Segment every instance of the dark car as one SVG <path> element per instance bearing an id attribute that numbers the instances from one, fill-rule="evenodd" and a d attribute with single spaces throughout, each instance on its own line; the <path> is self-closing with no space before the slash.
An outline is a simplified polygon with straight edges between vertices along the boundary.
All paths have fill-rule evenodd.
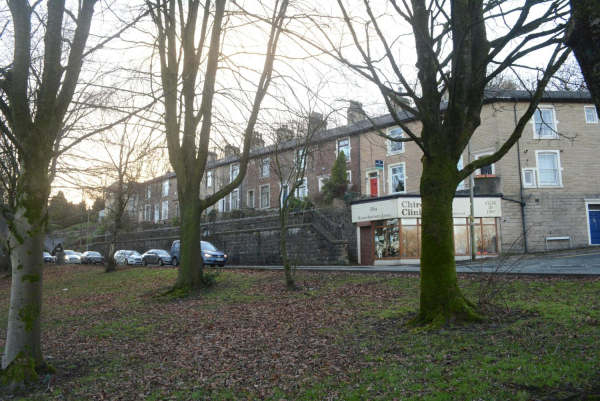
<path id="1" fill-rule="evenodd" d="M 148 251 L 142 255 L 142 261 L 143 265 L 153 264 L 157 264 L 160 266 L 167 264 L 171 264 L 171 256 L 168 252 L 164 250 L 153 249 Z"/>
<path id="2" fill-rule="evenodd" d="M 102 255 L 100 253 L 92 251 L 87 251 L 82 254 L 81 259 L 81 263 L 84 264 L 94 264 L 98 263 L 102 264 L 104 263 L 104 259 Z"/>
<path id="3" fill-rule="evenodd" d="M 218 266 L 222 267 L 226 264 L 227 260 L 227 255 L 223 252 L 217 249 L 214 245 L 209 242 L 205 241 L 201 241 L 201 251 L 204 262 L 205 265 Z M 173 242 L 171 250 L 172 263 L 175 267 L 179 264 L 180 256 L 180 242 L 181 241 L 177 240 Z"/>
<path id="4" fill-rule="evenodd" d="M 45 263 L 52 263 L 54 262 L 54 258 L 47 252 L 43 252 L 43 258 Z"/>

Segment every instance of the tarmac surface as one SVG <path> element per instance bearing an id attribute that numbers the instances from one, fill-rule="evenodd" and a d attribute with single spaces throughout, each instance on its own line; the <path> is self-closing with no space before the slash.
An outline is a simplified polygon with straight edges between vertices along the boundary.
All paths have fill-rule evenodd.
<path id="1" fill-rule="evenodd" d="M 560 276 L 587 277 L 600 276 L 600 249 L 595 248 L 555 252 L 549 252 L 509 257 L 498 257 L 481 259 L 476 261 L 457 261 L 456 267 L 459 274 L 480 274 L 499 273 L 532 276 Z M 300 266 L 296 270 L 328 272 L 393 273 L 418 274 L 421 266 L 417 263 L 410 265 L 406 264 L 391 266 Z M 232 266 L 225 266 L 231 269 L 282 270 L 282 266 Z"/>

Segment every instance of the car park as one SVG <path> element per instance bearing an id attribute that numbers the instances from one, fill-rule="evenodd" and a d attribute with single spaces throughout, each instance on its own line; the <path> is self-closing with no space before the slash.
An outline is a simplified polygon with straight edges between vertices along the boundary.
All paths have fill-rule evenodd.
<path id="1" fill-rule="evenodd" d="M 98 252 L 92 251 L 87 251 L 82 254 L 81 259 L 81 263 L 90 264 L 94 264 L 98 263 L 102 264 L 104 263 L 104 259 L 102 255 Z"/>
<path id="2" fill-rule="evenodd" d="M 142 259 L 140 253 L 136 251 L 132 250 L 120 250 L 115 253 L 114 257 L 117 264 L 124 265 L 142 265 Z"/>
<path id="3" fill-rule="evenodd" d="M 143 265 L 153 264 L 157 264 L 160 266 L 167 264 L 171 264 L 171 256 L 166 250 L 153 249 L 148 251 L 142 255 L 142 261 Z"/>
<path id="4" fill-rule="evenodd" d="M 54 262 L 54 258 L 47 252 L 43 252 L 43 258 L 45 263 L 52 263 Z"/>
<path id="5" fill-rule="evenodd" d="M 223 252 L 219 250 L 211 243 L 207 241 L 201 241 L 201 254 L 205 265 L 214 266 L 218 266 L 222 267 L 226 264 L 227 260 L 227 255 Z M 180 258 L 180 242 L 181 241 L 177 240 L 173 242 L 171 250 L 172 263 L 175 267 L 179 264 Z"/>
<path id="6" fill-rule="evenodd" d="M 68 263 L 73 264 L 77 264 L 81 263 L 81 257 L 71 250 L 66 250 L 64 251 L 65 257 L 65 262 Z"/>

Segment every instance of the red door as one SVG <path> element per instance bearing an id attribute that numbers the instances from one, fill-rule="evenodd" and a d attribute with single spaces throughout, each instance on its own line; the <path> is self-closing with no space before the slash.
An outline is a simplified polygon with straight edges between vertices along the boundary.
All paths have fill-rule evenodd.
<path id="1" fill-rule="evenodd" d="M 374 178 L 370 178 L 370 189 L 371 197 L 378 197 L 378 181 L 377 177 L 372 177 Z"/>

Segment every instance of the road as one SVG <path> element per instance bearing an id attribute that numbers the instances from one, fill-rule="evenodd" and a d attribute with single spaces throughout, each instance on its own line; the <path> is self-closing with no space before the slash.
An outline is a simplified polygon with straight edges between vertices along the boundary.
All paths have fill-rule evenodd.
<path id="1" fill-rule="evenodd" d="M 569 253 L 565 254 L 557 253 L 540 254 L 523 257 L 514 257 L 503 260 L 502 258 L 489 258 L 482 261 L 470 262 L 457 262 L 457 272 L 467 274 L 488 273 L 496 271 L 512 274 L 523 275 L 575 276 L 600 276 L 600 252 L 593 252 L 589 253 Z M 381 266 L 300 266 L 297 270 L 314 271 L 334 271 L 372 273 L 378 272 L 395 273 L 419 273 L 419 264 L 413 265 Z M 281 270 L 282 266 L 227 266 L 227 268 L 271 270 Z M 498 265 L 502 262 L 502 266 L 498 270 Z"/>

